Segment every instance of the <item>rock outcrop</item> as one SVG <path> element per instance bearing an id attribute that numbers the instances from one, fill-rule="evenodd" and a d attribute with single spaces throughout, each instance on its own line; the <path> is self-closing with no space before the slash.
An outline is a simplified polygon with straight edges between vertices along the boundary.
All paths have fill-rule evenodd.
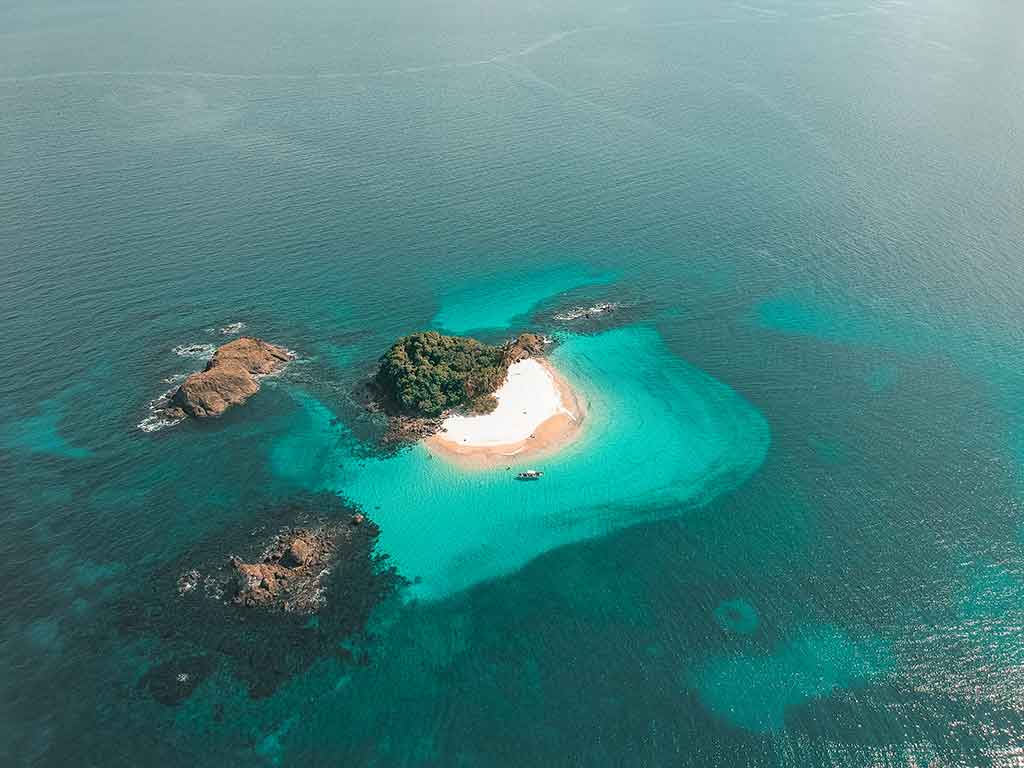
<path id="1" fill-rule="evenodd" d="M 174 416 L 187 414 L 197 418 L 218 417 L 231 406 L 243 403 L 259 390 L 258 376 L 278 372 L 293 356 L 284 348 L 258 339 L 243 337 L 219 347 L 203 371 L 190 375 L 172 396 L 168 414 Z"/>
<path id="2" fill-rule="evenodd" d="M 381 444 L 386 447 L 400 447 L 434 435 L 442 428 L 444 418 L 419 418 L 400 415 L 389 415 L 386 429 L 381 439 Z"/>
<path id="3" fill-rule="evenodd" d="M 262 555 L 259 562 L 247 563 L 234 556 L 229 561 L 235 573 L 235 591 L 233 599 L 236 604 L 302 614 L 315 613 L 324 601 L 324 579 L 329 573 L 338 553 L 339 546 L 352 538 L 352 527 L 360 524 L 364 519 L 359 515 L 359 523 L 353 518 L 349 523 L 313 528 L 292 529 L 277 535 Z"/>
<path id="4" fill-rule="evenodd" d="M 506 361 L 510 365 L 530 357 L 542 356 L 545 352 L 545 346 L 548 342 L 543 336 L 532 333 L 522 333 L 503 347 Z"/>

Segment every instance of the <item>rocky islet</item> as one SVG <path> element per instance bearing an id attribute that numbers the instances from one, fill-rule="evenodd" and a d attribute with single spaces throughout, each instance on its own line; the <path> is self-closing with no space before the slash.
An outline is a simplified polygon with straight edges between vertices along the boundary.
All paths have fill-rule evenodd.
<path id="1" fill-rule="evenodd" d="M 182 418 L 186 415 L 201 419 L 220 416 L 229 408 L 243 403 L 259 390 L 259 377 L 279 372 L 295 356 L 288 349 L 256 338 L 243 337 L 223 345 L 217 349 L 203 370 L 188 376 L 171 397 L 164 415 L 169 418 Z"/>

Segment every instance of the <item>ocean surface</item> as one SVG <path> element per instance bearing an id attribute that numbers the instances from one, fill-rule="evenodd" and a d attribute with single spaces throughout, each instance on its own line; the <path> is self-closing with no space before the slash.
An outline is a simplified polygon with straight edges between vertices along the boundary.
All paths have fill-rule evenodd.
<path id="1" fill-rule="evenodd" d="M 0 375 L 0 764 L 14 766 L 1011 766 L 1024 764 L 1024 30 L 1024 4 L 999 0 L 596 0 L 325 3 L 4 0 L 0 13 L 0 317 L 6 362 Z M 358 394 L 376 359 L 396 336 L 431 327 L 497 342 L 528 328 L 557 338 L 553 360 L 590 406 L 582 440 L 542 463 L 543 482 L 516 485 L 505 471 L 466 472 L 417 448 L 382 454 Z M 187 608 L 174 586 L 180 571 L 244 549 L 305 513 L 345 514 L 356 504 L 380 526 L 379 565 L 400 581 L 360 575 L 352 590 L 367 597 L 299 625 L 215 607 Z M 299 358 L 244 406 L 211 423 L 164 424 L 151 406 L 222 343 L 244 332 L 288 346 Z M 607 302 L 617 310 L 572 319 L 576 310 Z"/>

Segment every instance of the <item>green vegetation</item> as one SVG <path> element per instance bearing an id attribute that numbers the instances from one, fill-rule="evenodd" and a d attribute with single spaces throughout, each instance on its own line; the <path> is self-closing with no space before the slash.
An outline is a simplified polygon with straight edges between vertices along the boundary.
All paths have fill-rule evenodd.
<path id="1" fill-rule="evenodd" d="M 478 413 L 490 412 L 498 404 L 492 393 L 504 382 L 511 359 L 508 348 L 491 346 L 471 338 L 443 335 L 433 330 L 406 336 L 395 342 L 381 359 L 376 383 L 389 404 L 403 412 L 423 416 L 439 416 L 447 410 L 460 407 Z"/>

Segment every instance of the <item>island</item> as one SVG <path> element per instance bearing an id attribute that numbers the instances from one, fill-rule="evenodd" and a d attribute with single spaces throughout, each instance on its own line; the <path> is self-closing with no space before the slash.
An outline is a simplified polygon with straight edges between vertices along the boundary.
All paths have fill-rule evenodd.
<path id="1" fill-rule="evenodd" d="M 500 346 L 489 345 L 472 338 L 444 335 L 434 330 L 401 337 L 382 358 L 373 383 L 379 405 L 391 419 L 390 433 L 393 439 L 422 440 L 431 452 L 464 464 L 486 467 L 511 464 L 555 450 L 577 436 L 585 411 L 573 390 L 545 356 L 546 341 L 537 334 L 525 333 Z"/>
<path id="2" fill-rule="evenodd" d="M 278 372 L 294 356 L 289 350 L 256 338 L 242 337 L 220 346 L 202 371 L 190 375 L 173 394 L 165 413 L 168 418 L 183 418 L 186 414 L 198 418 L 218 417 L 233 405 L 241 404 L 258 391 L 260 377 Z"/>

